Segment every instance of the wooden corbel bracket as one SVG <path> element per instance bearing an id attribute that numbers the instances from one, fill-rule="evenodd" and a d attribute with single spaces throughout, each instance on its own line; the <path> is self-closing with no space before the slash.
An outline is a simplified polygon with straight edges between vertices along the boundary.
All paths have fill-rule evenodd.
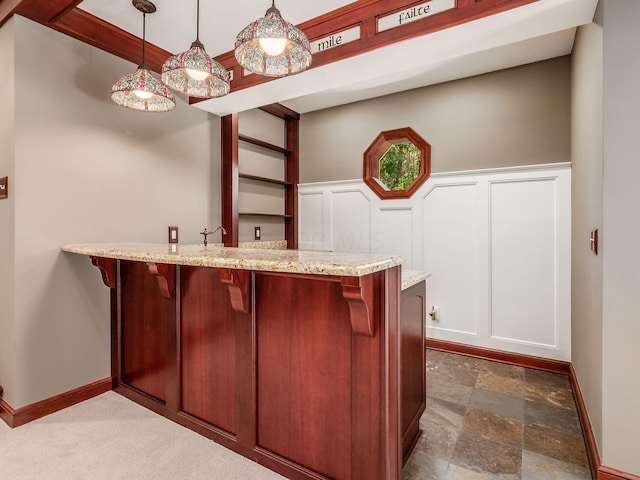
<path id="1" fill-rule="evenodd" d="M 353 332 L 360 335 L 374 337 L 376 333 L 376 326 L 373 314 L 374 287 L 373 274 L 361 277 L 342 277 L 341 281 L 343 297 L 348 301 Z"/>
<path id="2" fill-rule="evenodd" d="M 104 284 L 109 288 L 115 289 L 117 280 L 116 273 L 116 267 L 117 261 L 116 259 L 100 257 L 91 256 L 91 261 L 93 265 L 97 267 L 100 271 L 102 278 Z"/>
<path id="3" fill-rule="evenodd" d="M 158 263 L 147 263 L 148 268 L 150 273 L 156 277 L 162 296 L 169 299 L 175 299 L 175 265 Z"/>
<path id="4" fill-rule="evenodd" d="M 238 313 L 250 314 L 250 272 L 246 270 L 228 269 L 224 268 L 220 270 L 220 278 L 222 283 L 227 284 L 230 296 L 232 308 Z"/>

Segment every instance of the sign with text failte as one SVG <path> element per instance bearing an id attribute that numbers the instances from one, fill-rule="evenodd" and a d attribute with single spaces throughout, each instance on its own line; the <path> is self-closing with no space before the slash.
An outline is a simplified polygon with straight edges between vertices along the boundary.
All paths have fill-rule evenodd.
<path id="1" fill-rule="evenodd" d="M 394 13 L 386 16 L 378 18 L 378 32 L 380 32 L 404 25 L 411 22 L 418 20 L 452 9 L 456 7 L 456 0 L 432 0 Z"/>
<path id="2" fill-rule="evenodd" d="M 355 27 L 338 32 L 326 37 L 310 42 L 311 50 L 312 54 L 317 53 L 360 39 L 360 26 Z"/>
<path id="3" fill-rule="evenodd" d="M 4 177 L 0 178 L 0 199 L 4 199 L 8 197 L 8 177 Z"/>

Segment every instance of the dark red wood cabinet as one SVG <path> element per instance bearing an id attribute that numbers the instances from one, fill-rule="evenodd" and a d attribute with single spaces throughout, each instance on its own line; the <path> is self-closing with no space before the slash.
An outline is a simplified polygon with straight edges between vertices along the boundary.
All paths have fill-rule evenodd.
<path id="1" fill-rule="evenodd" d="M 426 283 L 424 280 L 402 291 L 401 302 L 401 377 L 402 401 L 401 412 L 402 446 L 403 457 L 405 461 L 411 453 L 420 435 L 420 426 L 419 421 L 426 407 L 425 348 L 425 323 L 426 309 L 425 305 Z"/>
<path id="2" fill-rule="evenodd" d="M 403 464 L 420 436 L 419 418 L 424 410 L 424 281 L 400 294 L 400 266 L 361 277 L 344 277 L 151 264 L 117 260 L 112 342 L 114 387 L 119 393 L 292 479 L 400 480 Z"/>

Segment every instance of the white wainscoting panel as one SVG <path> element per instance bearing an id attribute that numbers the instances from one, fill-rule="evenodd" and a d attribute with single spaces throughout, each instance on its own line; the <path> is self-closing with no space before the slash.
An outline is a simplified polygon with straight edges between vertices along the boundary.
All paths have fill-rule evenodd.
<path id="1" fill-rule="evenodd" d="M 490 182 L 490 188 L 491 300 L 491 338 L 510 342 L 518 342 L 546 347 L 557 348 L 559 327 L 557 290 L 558 272 L 557 245 L 558 229 L 558 211 L 557 178 Z"/>
<path id="2" fill-rule="evenodd" d="M 414 217 L 413 213 L 414 209 L 410 207 L 392 207 L 388 208 L 379 208 L 376 212 L 375 226 L 372 231 L 371 240 L 371 253 L 388 253 L 403 257 L 405 268 L 411 268 L 413 265 L 413 257 Z"/>
<path id="3" fill-rule="evenodd" d="M 366 195 L 359 189 L 352 190 L 340 190 L 332 191 L 331 200 L 332 223 L 331 238 L 332 251 L 356 253 L 370 253 L 370 202 Z"/>
<path id="4" fill-rule="evenodd" d="M 300 249 L 398 254 L 406 259 L 403 268 L 427 271 L 431 274 L 427 281 L 427 308 L 439 307 L 439 318 L 433 321 L 427 316 L 427 336 L 483 347 L 562 360 L 571 359 L 571 168 L 569 163 L 434 174 L 410 199 L 381 200 L 360 180 L 303 184 L 299 186 Z"/>
<path id="5" fill-rule="evenodd" d="M 478 281 L 478 208 L 476 200 L 477 183 L 453 183 L 433 186 L 424 197 L 424 238 L 425 258 L 424 269 L 431 274 L 426 300 L 429 310 L 433 305 L 440 309 L 435 321 L 427 317 L 427 329 L 429 335 L 445 339 L 451 338 L 443 332 L 461 333 L 469 335 L 478 335 L 478 297 L 479 290 Z M 434 276 L 438 281 L 430 281 Z M 461 297 L 466 301 L 460 302 Z"/>
<path id="6" fill-rule="evenodd" d="M 300 224 L 299 245 L 300 250 L 327 250 L 328 242 L 327 237 L 330 233 L 325 227 L 325 214 L 324 201 L 327 196 L 321 191 L 299 193 L 299 211 L 305 214 L 300 216 L 299 221 Z"/>

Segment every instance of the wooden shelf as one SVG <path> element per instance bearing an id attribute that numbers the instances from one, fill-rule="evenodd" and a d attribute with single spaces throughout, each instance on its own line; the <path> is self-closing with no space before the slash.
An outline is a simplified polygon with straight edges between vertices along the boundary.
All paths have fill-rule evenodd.
<path id="1" fill-rule="evenodd" d="M 290 150 L 267 142 L 249 136 L 238 134 L 238 140 L 253 144 L 261 147 L 267 149 L 281 153 L 288 156 L 291 152 Z"/>
<path id="2" fill-rule="evenodd" d="M 240 179 L 241 178 L 258 181 L 271 183 L 286 186 L 292 186 L 293 184 L 294 183 L 290 182 L 279 180 L 258 176 L 246 174 L 239 174 Z"/>
<path id="3" fill-rule="evenodd" d="M 293 215 L 285 214 L 274 214 L 264 213 L 244 212 L 240 212 L 239 215 L 242 216 L 255 216 L 270 217 L 289 218 L 293 218 Z"/>
<path id="4" fill-rule="evenodd" d="M 240 134 L 238 124 L 238 113 L 223 116 L 221 124 L 222 162 L 222 223 L 227 232 L 224 239 L 225 246 L 237 247 L 239 243 L 239 219 L 243 218 L 243 225 L 254 221 L 259 222 L 259 218 L 282 219 L 288 249 L 298 249 L 298 206 L 299 158 L 299 114 L 279 104 L 271 104 L 259 108 L 264 112 L 283 120 L 284 147 L 246 135 Z M 247 181 L 264 182 L 263 185 L 279 185 L 283 195 L 283 206 L 272 206 L 273 210 L 287 212 L 282 214 L 272 214 L 247 211 L 240 213 L 239 198 L 241 185 L 244 189 L 254 185 L 241 184 L 240 179 Z M 283 160 L 284 174 L 264 172 L 267 176 L 239 173 L 239 144 L 243 141 L 243 148 L 248 149 L 250 144 L 264 150 L 262 154 L 272 152 L 273 160 Z M 254 209 L 249 203 L 246 209 Z M 277 180 L 271 176 L 285 180 Z"/>

